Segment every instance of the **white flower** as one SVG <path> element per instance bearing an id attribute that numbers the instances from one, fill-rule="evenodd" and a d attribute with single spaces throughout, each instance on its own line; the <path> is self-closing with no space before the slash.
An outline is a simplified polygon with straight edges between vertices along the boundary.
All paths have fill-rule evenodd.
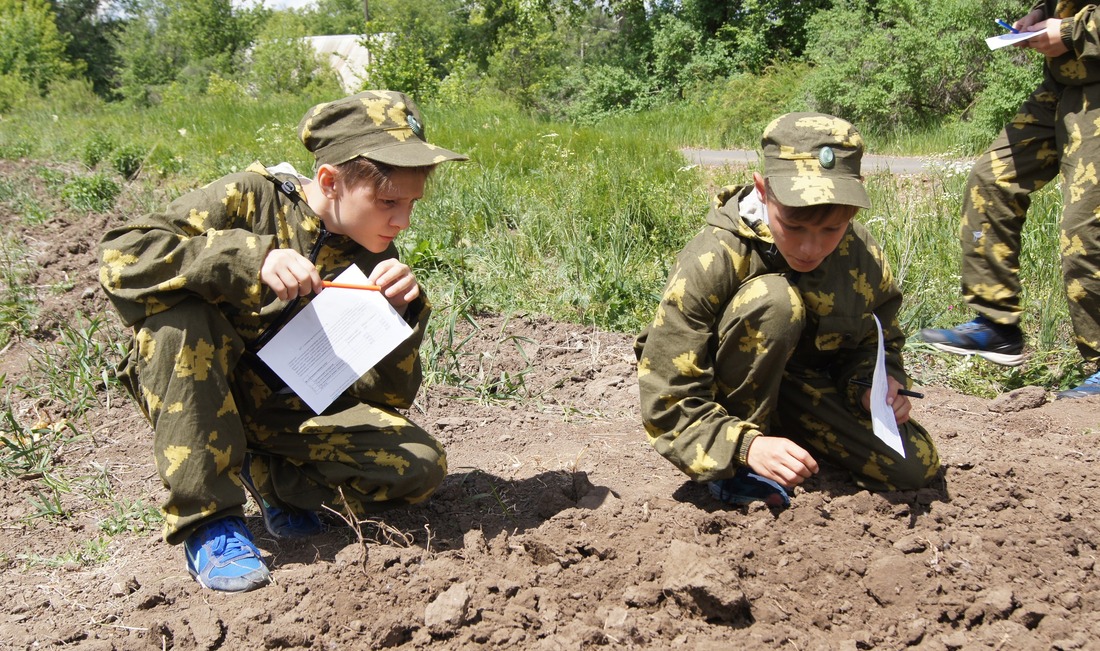
<path id="1" fill-rule="evenodd" d="M 188 132 L 187 133 L 187 129 L 183 128 L 179 128 L 181 129 L 178 129 L 178 132 L 181 137 L 186 137 Z"/>

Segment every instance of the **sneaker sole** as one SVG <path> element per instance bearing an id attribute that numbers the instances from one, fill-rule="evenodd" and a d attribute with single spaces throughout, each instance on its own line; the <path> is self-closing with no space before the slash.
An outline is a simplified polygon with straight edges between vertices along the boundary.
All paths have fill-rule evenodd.
<path id="1" fill-rule="evenodd" d="M 1025 355 L 1021 353 L 1017 354 L 998 353 L 989 351 L 982 351 L 956 347 L 941 343 L 930 343 L 932 347 L 944 352 L 965 356 L 977 355 L 997 364 L 1012 367 L 1019 366 L 1025 360 Z"/>

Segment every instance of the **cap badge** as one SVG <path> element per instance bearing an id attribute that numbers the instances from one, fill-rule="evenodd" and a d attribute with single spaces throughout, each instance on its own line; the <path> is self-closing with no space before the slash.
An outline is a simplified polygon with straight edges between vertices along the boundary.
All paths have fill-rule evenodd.
<path id="1" fill-rule="evenodd" d="M 835 155 L 833 149 L 828 146 L 823 146 L 819 152 L 818 159 L 821 166 L 826 169 L 832 169 L 835 165 Z"/>
<path id="2" fill-rule="evenodd" d="M 417 137 L 423 140 L 424 138 L 423 128 L 421 124 L 413 115 L 406 115 L 406 121 L 409 127 Z"/>

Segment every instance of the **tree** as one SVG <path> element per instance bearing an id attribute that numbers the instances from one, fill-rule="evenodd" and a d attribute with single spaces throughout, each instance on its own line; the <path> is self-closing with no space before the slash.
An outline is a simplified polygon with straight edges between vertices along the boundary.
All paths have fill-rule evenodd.
<path id="1" fill-rule="evenodd" d="M 105 0 L 50 0 L 56 16 L 57 29 L 67 38 L 66 53 L 70 61 L 83 61 L 86 76 L 99 96 L 104 97 L 110 95 L 113 76 L 119 62 L 114 45 L 117 33 L 121 26 L 121 19 Z"/>
<path id="2" fill-rule="evenodd" d="M 0 55 L 0 76 L 16 78 L 43 94 L 51 82 L 74 77 L 83 71 L 82 66 L 69 62 L 66 52 L 68 38 L 58 30 L 54 12 L 46 0 L 0 0 Z"/>

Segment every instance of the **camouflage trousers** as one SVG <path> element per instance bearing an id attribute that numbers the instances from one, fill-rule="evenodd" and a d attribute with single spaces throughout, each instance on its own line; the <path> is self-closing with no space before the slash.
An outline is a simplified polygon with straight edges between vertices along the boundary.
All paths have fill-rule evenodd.
<path id="1" fill-rule="evenodd" d="M 736 309 L 727 308 L 720 319 L 716 369 L 718 386 L 727 395 L 722 402 L 729 410 L 762 427 L 764 435 L 786 437 L 805 447 L 820 462 L 823 458 L 849 471 L 857 485 L 872 491 L 917 489 L 926 485 L 937 473 L 941 462 L 929 433 L 913 419 L 898 427 L 906 454 L 903 459 L 874 434 L 870 417 L 860 406 L 852 406 L 846 391 L 839 391 L 827 368 L 810 368 L 793 357 L 803 331 L 805 309 L 796 286 L 786 277 L 778 274 L 755 277 L 740 288 L 731 303 Z M 754 342 L 747 350 L 743 342 Z"/>
<path id="2" fill-rule="evenodd" d="M 164 538 L 171 544 L 181 543 L 198 526 L 213 519 L 242 514 L 246 498 L 239 474 L 247 450 L 252 454 L 251 476 L 264 493 L 291 507 L 316 511 L 327 505 L 344 513 L 345 505 L 358 515 L 424 500 L 439 486 L 446 472 L 445 454 L 440 444 L 423 430 L 393 410 L 341 397 L 321 415 L 315 415 L 294 393 L 274 392 L 241 360 L 246 345 L 218 308 L 195 298 L 137 323 L 132 350 L 118 370 L 119 377 L 153 427 L 155 463 L 168 495 L 162 508 L 166 516 Z"/>
<path id="3" fill-rule="evenodd" d="M 1023 105 L 994 142 L 976 162 L 970 174 L 964 199 L 960 232 L 962 247 L 962 293 L 965 301 L 980 314 L 1001 324 L 1018 324 L 1021 314 L 1019 269 L 1023 229 L 1031 195 L 1061 173 L 1063 202 L 1059 239 L 1062 271 L 1077 348 L 1087 361 L 1100 361 L 1100 222 L 1096 213 L 1100 206 L 1100 185 L 1097 174 L 1097 162 L 1100 158 L 1100 139 L 1094 136 L 1100 115 L 1100 86 L 1062 86 L 1048 77 Z"/>

